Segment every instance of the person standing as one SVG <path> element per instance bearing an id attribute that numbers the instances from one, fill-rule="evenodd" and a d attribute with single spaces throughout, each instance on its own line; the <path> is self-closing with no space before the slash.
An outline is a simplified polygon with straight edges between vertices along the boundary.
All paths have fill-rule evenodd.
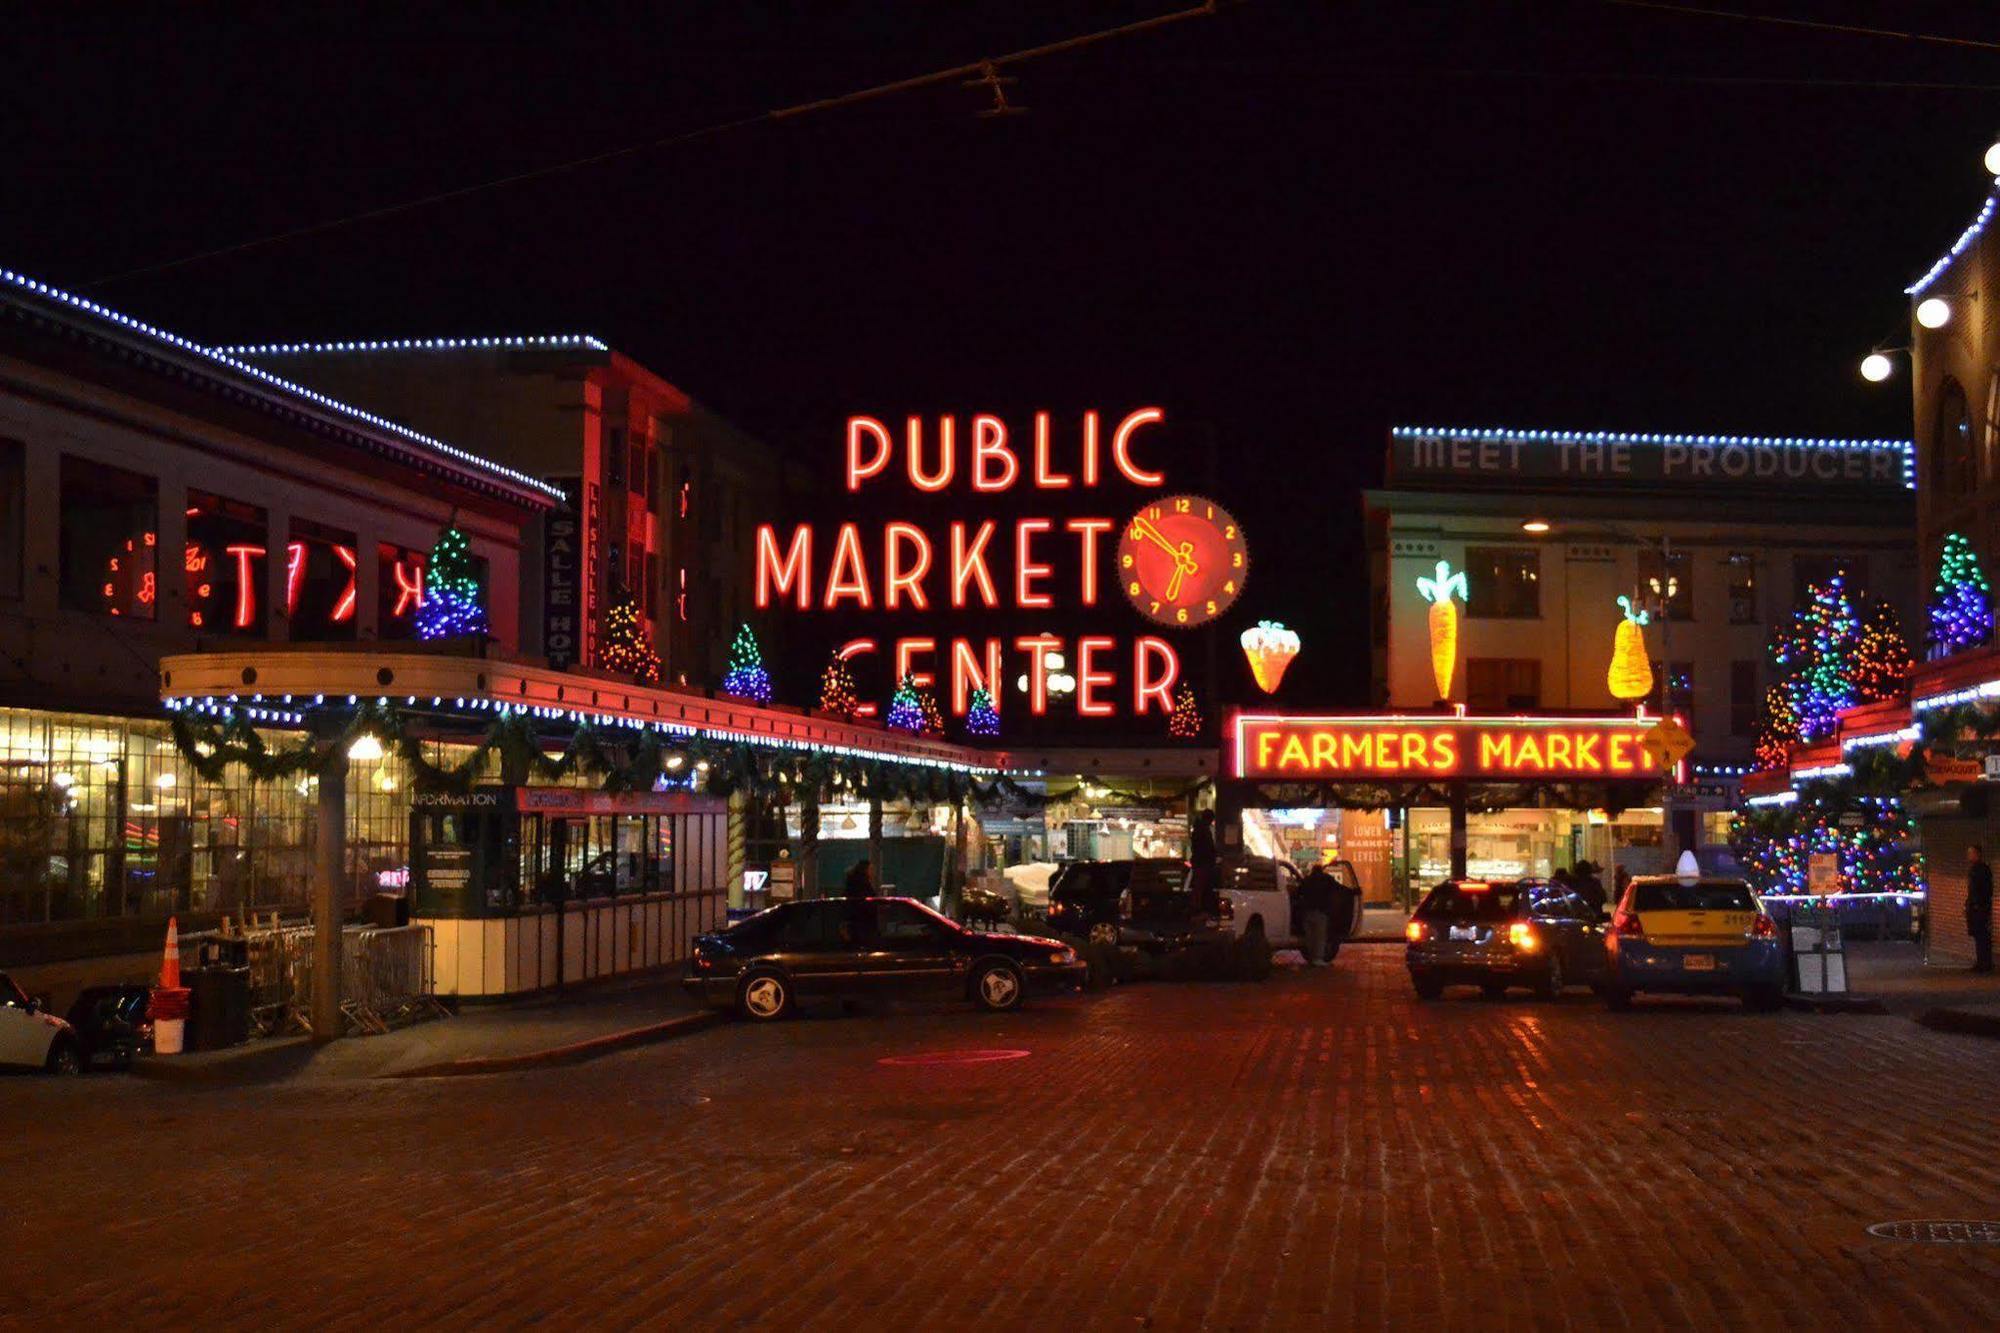
<path id="1" fill-rule="evenodd" d="M 1577 861 L 1571 886 L 1576 895 L 1597 912 L 1602 913 L 1606 905 L 1606 894 L 1596 866 L 1591 861 Z"/>
<path id="2" fill-rule="evenodd" d="M 1993 972 L 1992 937 L 1993 878 L 1990 866 L 1983 860 L 1983 848 L 1977 843 L 1968 845 L 1965 908 L 1967 931 L 1975 947 L 1974 972 L 1984 974 Z"/>
<path id="3" fill-rule="evenodd" d="M 1336 959 L 1341 945 L 1355 933 L 1358 921 L 1361 893 L 1359 886 L 1328 874 L 1331 885 L 1331 915 L 1329 941 L 1326 956 L 1329 963 Z"/>
<path id="4" fill-rule="evenodd" d="M 872 897 L 875 893 L 870 862 L 866 859 L 856 861 L 845 878 L 843 888 L 844 896 L 851 899 Z"/>
<path id="5" fill-rule="evenodd" d="M 1303 940 L 1303 950 L 1308 966 L 1325 966 L 1328 961 L 1327 946 L 1335 901 L 1335 882 L 1322 863 L 1314 865 L 1297 890 Z"/>

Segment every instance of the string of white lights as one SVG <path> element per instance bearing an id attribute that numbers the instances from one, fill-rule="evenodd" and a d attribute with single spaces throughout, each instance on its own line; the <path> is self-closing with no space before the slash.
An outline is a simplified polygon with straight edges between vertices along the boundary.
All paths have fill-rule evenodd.
<path id="1" fill-rule="evenodd" d="M 1922 277 L 1905 289 L 1905 295 L 1921 296 L 1981 234 L 1991 220 L 2000 201 L 2000 190 L 1989 194 L 1976 217 L 1944 255 L 1940 257 Z M 2000 178 L 1995 178 L 1995 186 L 2000 188 Z"/>
<path id="2" fill-rule="evenodd" d="M 210 350 L 232 357 L 288 356 L 307 354 L 368 353 L 391 351 L 439 351 L 547 348 L 552 349 L 579 348 L 592 351 L 609 351 L 609 344 L 591 334 L 556 334 L 472 337 L 248 344 L 219 346 Z"/>

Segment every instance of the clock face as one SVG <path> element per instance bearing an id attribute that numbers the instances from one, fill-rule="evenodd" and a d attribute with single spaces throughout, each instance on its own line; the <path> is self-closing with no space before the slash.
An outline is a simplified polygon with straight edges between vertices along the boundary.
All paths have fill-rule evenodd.
<path id="1" fill-rule="evenodd" d="M 1141 614 L 1163 625 L 1190 628 L 1209 623 L 1228 609 L 1240 595 L 1248 572 L 1247 547 L 1239 524 L 1225 509 L 1202 497 L 1172 495 L 1144 506 L 1123 527 L 1115 554 L 1119 584 Z"/>

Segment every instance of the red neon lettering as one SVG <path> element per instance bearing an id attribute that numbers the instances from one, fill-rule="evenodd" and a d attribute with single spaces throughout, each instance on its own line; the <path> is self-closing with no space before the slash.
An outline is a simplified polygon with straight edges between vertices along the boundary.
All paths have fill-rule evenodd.
<path id="1" fill-rule="evenodd" d="M 802 524 L 796 528 L 789 547 L 781 558 L 778 550 L 774 527 L 769 524 L 760 524 L 757 530 L 756 542 L 757 546 L 755 592 L 756 605 L 761 609 L 771 606 L 774 594 L 780 598 L 792 592 L 798 610 L 807 610 L 810 604 L 812 534 L 810 527 Z"/>
<path id="2" fill-rule="evenodd" d="M 938 470 L 931 474 L 925 474 L 922 468 L 922 426 L 920 417 L 913 415 L 907 418 L 907 469 L 911 482 L 917 489 L 928 492 L 942 491 L 950 485 L 955 472 L 955 421 L 948 415 L 939 418 L 940 459 Z"/>
<path id="3" fill-rule="evenodd" d="M 985 662 L 983 671 L 967 640 L 953 639 L 952 646 L 953 713 L 962 717 L 968 712 L 970 691 L 974 688 L 985 688 L 993 700 L 996 712 L 1000 709 L 1001 688 L 1001 641 L 989 638 L 985 642 Z"/>
<path id="4" fill-rule="evenodd" d="M 1072 486 L 1072 478 L 1053 471 L 1050 455 L 1050 414 L 1046 412 L 1037 412 L 1034 419 L 1035 441 L 1035 485 L 1042 489 L 1062 489 Z"/>
<path id="5" fill-rule="evenodd" d="M 852 600 L 862 609 L 870 609 L 872 605 L 858 529 L 854 523 L 844 523 L 839 527 L 834 558 L 825 591 L 824 607 L 831 610 L 844 598 Z"/>
<path id="6" fill-rule="evenodd" d="M 1109 653 L 1115 646 L 1116 640 L 1107 636 L 1085 636 L 1078 640 L 1079 663 L 1077 695 L 1077 707 L 1080 715 L 1094 717 L 1111 716 L 1116 710 L 1110 701 L 1097 699 L 1096 692 L 1099 687 L 1109 688 L 1114 682 L 1114 677 L 1107 671 L 1094 670 L 1094 656 L 1100 652 Z"/>
<path id="7" fill-rule="evenodd" d="M 342 623 L 352 618 L 355 613 L 358 594 L 357 556 L 353 548 L 336 544 L 332 547 L 335 555 L 345 567 L 349 575 L 347 587 L 337 600 L 330 614 L 330 622 Z"/>
<path id="8" fill-rule="evenodd" d="M 892 445 L 889 432 L 881 422 L 869 417 L 858 416 L 848 419 L 846 438 L 846 484 L 849 491 L 859 491 L 862 481 L 883 471 L 889 462 Z M 875 440 L 876 450 L 873 459 L 864 463 L 861 455 L 863 435 Z"/>
<path id="9" fill-rule="evenodd" d="M 266 547 L 246 544 L 225 546 L 226 552 L 237 559 L 237 602 L 234 622 L 237 628 L 248 628 L 254 623 L 256 606 L 252 561 L 265 557 Z"/>
<path id="10" fill-rule="evenodd" d="M 1115 525 L 1111 519 L 1069 519 L 1065 524 L 1065 529 L 1081 537 L 1081 597 L 1083 605 L 1096 606 L 1099 578 L 1098 537 L 1111 531 Z"/>
<path id="11" fill-rule="evenodd" d="M 1045 656 L 1062 648 L 1062 640 L 1051 633 L 1017 638 L 1015 642 L 1017 649 L 1027 652 L 1030 711 L 1038 716 L 1047 713 L 1047 692 L 1048 670 Z"/>
<path id="12" fill-rule="evenodd" d="M 907 675 L 918 689 L 928 687 L 935 683 L 936 677 L 930 670 L 917 668 L 913 661 L 919 653 L 928 655 L 936 652 L 936 640 L 925 637 L 899 639 L 896 654 L 896 673 L 899 681 Z"/>
<path id="13" fill-rule="evenodd" d="M 1172 716 L 1171 693 L 1179 678 L 1179 662 L 1173 646 L 1167 640 L 1154 636 L 1141 636 L 1134 643 L 1134 714 L 1144 716 L 1155 701 L 1162 713 Z M 1162 664 L 1157 675 L 1150 665 L 1155 662 Z"/>
<path id="14" fill-rule="evenodd" d="M 968 582 L 976 582 L 986 607 L 993 608 L 999 605 L 998 594 L 984 558 L 985 547 L 995 532 L 996 524 L 989 520 L 980 524 L 973 542 L 969 547 L 965 544 L 966 526 L 962 521 L 950 524 L 952 572 L 952 604 L 956 609 L 967 606 L 966 587 Z"/>
<path id="15" fill-rule="evenodd" d="M 1100 419 L 1097 411 L 1087 411 L 1084 415 L 1082 436 L 1083 440 L 1082 484 L 1087 487 L 1095 487 L 1099 481 L 1099 457 Z"/>
<path id="16" fill-rule="evenodd" d="M 420 609 L 424 602 L 421 558 L 412 556 L 409 562 L 410 568 L 406 569 L 404 560 L 398 558 L 392 562 L 392 575 L 398 591 L 397 600 L 391 611 L 392 618 L 401 617 L 413 606 Z"/>
<path id="17" fill-rule="evenodd" d="M 1137 486 L 1163 486 L 1164 474 L 1144 472 L 1131 461 L 1129 453 L 1131 438 L 1139 428 L 1162 421 L 1165 415 L 1160 408 L 1146 408 L 1131 413 L 1119 425 L 1114 435 L 1113 448 L 1114 461 L 1119 470 Z"/>
<path id="18" fill-rule="evenodd" d="M 922 530 L 911 524 L 903 522 L 891 522 L 885 526 L 885 609 L 898 609 L 906 592 L 915 610 L 928 610 L 927 597 L 921 585 L 932 567 L 932 550 L 929 540 Z M 914 544 L 919 557 L 914 567 L 905 567 L 900 553 L 907 544 Z"/>
<path id="19" fill-rule="evenodd" d="M 1031 585 L 1033 581 L 1049 577 L 1052 572 L 1050 565 L 1035 563 L 1031 555 L 1031 539 L 1037 533 L 1046 533 L 1052 529 L 1052 519 L 1021 519 L 1017 525 L 1016 606 L 1023 608 L 1046 608 L 1053 605 L 1052 596 L 1046 591 L 1037 591 Z"/>
<path id="20" fill-rule="evenodd" d="M 286 592 L 286 615 L 291 616 L 296 615 L 301 579 L 303 574 L 306 550 L 304 542 L 294 540 L 287 544 Z"/>
<path id="21" fill-rule="evenodd" d="M 871 638 L 862 638 L 849 641 L 837 650 L 841 661 L 849 661 L 863 654 L 871 654 L 878 651 L 877 641 Z M 856 717 L 875 717 L 879 710 L 874 703 L 864 702 L 856 705 L 855 712 Z"/>
<path id="22" fill-rule="evenodd" d="M 1006 427 L 1000 419 L 994 416 L 982 414 L 973 418 L 973 440 L 972 469 L 974 490 L 988 492 L 1006 490 L 1014 484 L 1018 476 L 1018 460 L 1006 445 Z M 987 463 L 995 458 L 1005 464 L 998 479 L 990 475 Z"/>

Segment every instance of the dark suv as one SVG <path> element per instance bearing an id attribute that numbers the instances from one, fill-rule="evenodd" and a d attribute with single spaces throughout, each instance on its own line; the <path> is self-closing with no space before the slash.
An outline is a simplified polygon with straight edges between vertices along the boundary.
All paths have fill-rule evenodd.
<path id="1" fill-rule="evenodd" d="M 1570 984 L 1587 984 L 1600 989 L 1607 975 L 1604 916 L 1565 887 L 1537 880 L 1506 882 L 1458 880 L 1438 884 L 1417 908 L 1406 928 L 1406 961 L 1414 988 L 1421 999 L 1437 999 L 1448 984 L 1477 984 L 1488 997 L 1499 997 L 1510 987 L 1527 987 L 1553 1000 Z"/>
<path id="2" fill-rule="evenodd" d="M 1054 931 L 1095 942 L 1162 950 L 1182 946 L 1213 923 L 1213 918 L 1198 911 L 1193 895 L 1187 891 L 1188 865 L 1177 859 L 1142 859 L 1115 861 L 1076 861 L 1063 866 L 1051 882 L 1047 925 Z"/>

